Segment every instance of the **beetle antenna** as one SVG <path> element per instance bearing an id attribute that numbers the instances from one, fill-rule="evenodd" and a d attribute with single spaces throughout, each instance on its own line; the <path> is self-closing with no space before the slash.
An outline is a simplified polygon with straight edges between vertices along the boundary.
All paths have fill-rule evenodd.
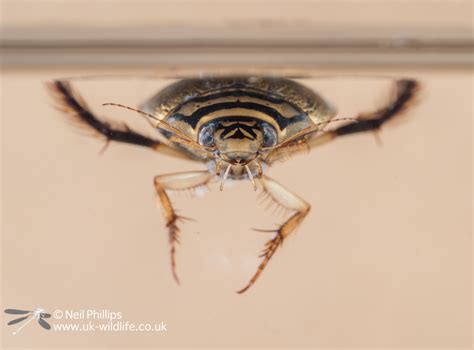
<path id="1" fill-rule="evenodd" d="M 192 139 L 187 135 L 180 130 L 174 127 L 168 123 L 158 118 L 151 114 L 135 108 L 128 106 L 116 103 L 103 103 L 102 106 L 114 106 L 122 108 L 136 112 L 146 117 L 150 119 L 156 120 L 156 124 L 154 125 L 151 123 L 155 128 L 160 128 L 171 133 L 175 135 L 175 141 L 180 142 L 178 143 L 183 143 L 192 147 L 203 150 L 208 152 L 214 148 L 204 146 L 198 143 Z M 178 139 L 177 141 L 176 136 Z"/>
<path id="2" fill-rule="evenodd" d="M 220 191 L 223 191 L 224 185 L 225 182 L 228 176 L 231 166 L 231 164 L 229 164 L 227 168 L 221 181 L 220 187 Z"/>
<path id="3" fill-rule="evenodd" d="M 158 127 L 161 125 L 165 126 L 165 130 L 175 133 L 184 138 L 188 139 L 187 135 L 183 135 L 181 131 L 175 128 L 164 121 L 163 121 L 151 114 L 132 107 L 116 103 L 103 103 L 102 106 L 114 106 L 122 108 L 136 112 L 146 117 L 157 121 L 157 123 L 153 126 Z"/>
<path id="4" fill-rule="evenodd" d="M 324 127 L 328 124 L 333 122 L 344 121 L 348 121 L 359 122 L 359 120 L 354 118 L 338 118 L 336 119 L 330 120 L 322 122 L 317 123 L 298 132 L 292 136 L 281 143 L 276 145 L 262 148 L 262 150 L 267 151 L 277 149 L 290 143 L 302 138 L 303 137 L 316 132 L 325 132 Z M 323 128 L 320 127 L 323 125 Z"/>

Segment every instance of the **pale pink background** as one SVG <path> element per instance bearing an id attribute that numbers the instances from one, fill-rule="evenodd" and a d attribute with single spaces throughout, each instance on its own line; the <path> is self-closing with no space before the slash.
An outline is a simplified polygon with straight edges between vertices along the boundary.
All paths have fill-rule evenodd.
<path id="1" fill-rule="evenodd" d="M 420 70 L 389 70 L 390 75 L 416 77 L 424 86 L 418 103 L 400 122 L 385 128 L 380 135 L 384 145 L 379 148 L 371 134 L 348 137 L 270 168 L 269 174 L 312 204 L 312 211 L 300 229 L 286 241 L 256 285 L 243 296 L 234 292 L 245 284 L 258 265 L 257 256 L 268 236 L 251 231 L 251 227 L 268 228 L 282 220 L 259 206 L 249 183 L 243 182 L 220 193 L 216 187 L 202 199 L 179 195 L 172 198 L 182 213 L 198 220 L 185 225 L 177 257 L 182 286 L 175 285 L 170 273 L 167 238 L 153 194 L 152 177 L 157 174 L 198 169 L 203 166 L 159 155 L 138 147 L 114 144 L 100 157 L 101 142 L 80 134 L 52 107 L 43 82 L 62 76 L 117 73 L 113 70 L 6 70 L 2 77 L 2 206 L 3 308 L 88 309 L 106 309 L 122 312 L 126 321 L 141 323 L 166 321 L 168 333 L 52 333 L 31 325 L 13 337 L 5 316 L 2 328 L 5 347 L 250 347 L 438 348 L 469 347 L 471 342 L 471 316 L 472 72 L 468 70 Z M 78 85 L 100 114 L 123 120 L 147 132 L 153 132 L 133 113 L 97 106 L 103 102 L 137 103 L 164 83 L 117 82 L 92 82 Z M 320 82 L 313 80 L 305 81 L 341 107 L 341 117 L 383 103 L 389 85 L 350 80 Z M 328 70 L 323 73 L 388 74 L 373 70 Z M 124 73 L 141 74 L 146 70 L 129 70 Z"/>

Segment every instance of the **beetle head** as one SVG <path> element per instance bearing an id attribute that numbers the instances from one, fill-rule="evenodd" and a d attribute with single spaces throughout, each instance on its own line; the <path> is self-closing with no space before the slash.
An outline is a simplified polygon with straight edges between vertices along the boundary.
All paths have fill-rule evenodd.
<path id="1" fill-rule="evenodd" d="M 228 164 L 244 166 L 255 160 L 258 156 L 261 148 L 276 145 L 277 137 L 275 129 L 267 123 L 252 119 L 241 119 L 225 119 L 208 122 L 201 127 L 199 134 L 199 144 L 209 147 L 215 147 L 217 157 Z"/>

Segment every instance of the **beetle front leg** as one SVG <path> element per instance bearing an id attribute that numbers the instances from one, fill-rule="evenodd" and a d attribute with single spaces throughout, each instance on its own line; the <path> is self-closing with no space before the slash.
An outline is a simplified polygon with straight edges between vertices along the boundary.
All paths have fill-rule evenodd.
<path id="1" fill-rule="evenodd" d="M 256 272 L 247 285 L 242 289 L 238 291 L 239 294 L 244 292 L 252 286 L 259 277 L 277 249 L 290 234 L 299 226 L 310 210 L 310 205 L 300 197 L 294 194 L 278 183 L 266 176 L 263 176 L 259 181 L 263 188 L 264 192 L 268 194 L 275 202 L 285 208 L 296 212 L 289 218 L 276 230 L 258 230 L 265 232 L 275 232 L 275 237 L 267 242 L 264 250 L 261 255 L 263 259 Z"/>
<path id="2" fill-rule="evenodd" d="M 315 137 L 307 139 L 302 138 L 289 144 L 282 143 L 282 146 L 276 148 L 268 154 L 264 156 L 264 160 L 268 163 L 270 163 L 285 156 L 309 150 L 316 147 L 326 144 L 341 136 L 370 131 L 378 131 L 384 124 L 402 114 L 415 102 L 420 88 L 420 83 L 412 79 L 401 79 L 395 81 L 391 97 L 385 106 L 373 111 L 359 114 L 352 118 L 358 122 L 344 125 L 332 130 L 324 131 L 318 126 L 315 130 Z"/>
<path id="3" fill-rule="evenodd" d="M 177 215 L 175 210 L 172 205 L 167 191 L 180 190 L 195 189 L 199 187 L 204 186 L 212 179 L 212 175 L 206 171 L 193 171 L 191 172 L 185 172 L 156 176 L 154 179 L 154 184 L 158 198 L 164 211 L 164 215 L 166 222 L 166 226 L 168 229 L 170 248 L 170 253 L 172 272 L 175 279 L 179 284 L 179 280 L 176 271 L 176 259 L 175 261 L 176 244 L 179 243 L 179 235 L 180 231 L 177 225 L 178 221 L 187 218 Z"/>

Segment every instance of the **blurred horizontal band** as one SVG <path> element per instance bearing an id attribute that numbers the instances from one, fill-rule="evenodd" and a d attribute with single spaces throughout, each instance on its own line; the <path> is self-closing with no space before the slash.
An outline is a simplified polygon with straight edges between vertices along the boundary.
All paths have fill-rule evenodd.
<path id="1" fill-rule="evenodd" d="M 279 64 L 288 65 L 383 66 L 401 65 L 446 66 L 472 66 L 473 33 L 472 0 L 416 0 L 411 1 L 389 0 L 290 0 L 123 0 L 119 1 L 97 0 L 2 0 L 2 38 L 0 42 L 0 57 L 4 66 L 57 65 L 253 65 Z"/>
<path id="2" fill-rule="evenodd" d="M 400 39 L 316 40 L 293 40 L 289 41 L 277 40 L 176 40 L 172 41 L 162 40 L 136 40 L 132 41 L 122 40 L 75 40 L 63 41 L 39 40 L 35 41 L 23 40 L 4 40 L 0 42 L 0 53 L 1 61 L 4 66 L 53 65 L 185 65 L 203 64 L 262 65 L 268 64 L 309 65 L 379 66 L 388 65 L 427 65 L 435 67 L 456 66 L 469 66 L 473 64 L 473 42 L 467 39 L 431 40 Z"/>

